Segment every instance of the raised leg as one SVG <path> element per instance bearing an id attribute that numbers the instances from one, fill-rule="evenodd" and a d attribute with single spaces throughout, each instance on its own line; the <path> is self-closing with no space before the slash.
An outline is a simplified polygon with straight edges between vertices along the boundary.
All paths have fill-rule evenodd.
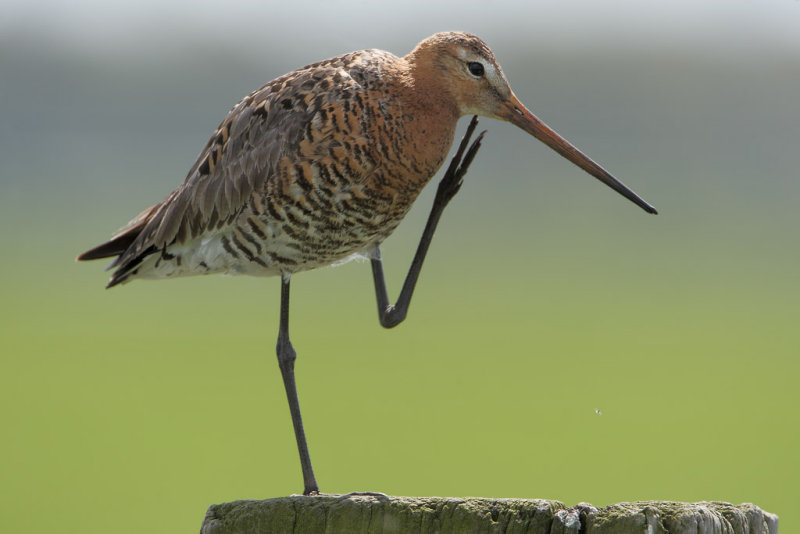
<path id="1" fill-rule="evenodd" d="M 290 274 L 283 274 L 282 278 L 279 332 L 276 349 L 278 361 L 286 391 L 297 443 L 301 464 L 304 482 L 304 495 L 319 494 L 319 489 L 314 475 L 304 431 L 299 404 L 294 374 L 294 365 L 296 358 L 296 353 L 289 339 L 289 302 Z"/>
<path id="2" fill-rule="evenodd" d="M 379 246 L 375 246 L 372 252 L 371 262 L 377 300 L 380 324 L 386 328 L 393 328 L 405 319 L 412 295 L 424 260 L 439 220 L 446 206 L 459 190 L 463 182 L 463 177 L 466 173 L 479 148 L 486 131 L 481 132 L 467 150 L 467 146 L 478 123 L 477 115 L 471 121 L 458 149 L 438 187 L 434 202 L 418 246 L 399 296 L 394 306 L 389 303 Z"/>

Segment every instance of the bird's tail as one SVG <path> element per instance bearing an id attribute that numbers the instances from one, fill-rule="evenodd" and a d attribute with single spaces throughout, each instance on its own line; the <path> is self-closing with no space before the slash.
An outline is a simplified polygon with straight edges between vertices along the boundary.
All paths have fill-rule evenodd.
<path id="1" fill-rule="evenodd" d="M 132 267 L 120 266 L 120 260 L 124 254 L 135 241 L 160 205 L 156 204 L 141 213 L 130 222 L 109 240 L 79 255 L 76 261 L 85 261 L 105 258 L 116 257 L 115 261 L 108 266 L 107 270 L 120 267 L 112 276 L 111 281 L 107 287 L 111 287 L 124 281 Z M 135 264 L 141 263 L 141 259 L 135 262 Z"/>

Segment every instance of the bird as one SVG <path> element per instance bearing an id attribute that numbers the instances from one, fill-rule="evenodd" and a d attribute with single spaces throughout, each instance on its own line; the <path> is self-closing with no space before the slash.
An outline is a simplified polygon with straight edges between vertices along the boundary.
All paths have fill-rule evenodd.
<path id="1" fill-rule="evenodd" d="M 319 494 L 301 416 L 294 370 L 297 355 L 289 336 L 290 281 L 293 275 L 361 256 L 371 262 L 380 325 L 389 329 L 404 321 L 422 265 L 442 212 L 461 187 L 465 175 L 482 142 L 486 130 L 472 140 L 479 116 L 509 122 L 536 138 L 649 213 L 657 210 L 531 113 L 514 94 L 493 52 L 479 37 L 465 32 L 439 32 L 421 41 L 403 57 L 378 49 L 359 50 L 311 64 L 272 80 L 243 98 L 232 108 L 205 145 L 183 182 L 163 200 L 143 211 L 107 241 L 79 255 L 77 261 L 112 258 L 109 288 L 139 279 L 161 279 L 212 273 L 281 277 L 280 311 L 276 351 L 289 406 L 303 475 L 304 495 Z M 473 116 L 458 148 L 438 186 L 431 211 L 398 299 L 392 305 L 387 295 L 380 246 L 401 222 L 422 190 L 443 165 L 453 144 L 459 118 Z"/>

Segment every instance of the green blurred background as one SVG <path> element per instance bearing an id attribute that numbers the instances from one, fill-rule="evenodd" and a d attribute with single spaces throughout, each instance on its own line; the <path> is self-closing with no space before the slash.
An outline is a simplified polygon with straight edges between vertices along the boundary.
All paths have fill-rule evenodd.
<path id="1" fill-rule="evenodd" d="M 442 219 L 406 322 L 390 332 L 378 326 L 369 265 L 363 262 L 297 275 L 293 283 L 292 324 L 301 401 L 317 476 L 324 492 L 371 490 L 390 494 L 546 498 L 600 505 L 639 499 L 751 501 L 780 516 L 782 533 L 799 530 L 798 328 L 798 151 L 800 147 L 800 3 L 791 0 L 680 2 L 406 2 L 178 3 L 24 2 L 6 2 L 0 22 L 0 352 L 1 356 L 0 508 L 5 532 L 195 532 L 211 503 L 282 496 L 303 490 L 294 439 L 274 351 L 279 300 L 278 279 L 203 277 L 134 284 L 106 292 L 104 263 L 74 264 L 76 254 L 98 243 L 179 184 L 215 126 L 239 97 L 299 65 L 355 49 L 376 47 L 402 54 L 435 30 L 460 29 L 477 33 L 493 47 L 516 93 L 534 112 L 661 210 L 660 216 L 647 215 L 516 128 L 484 118 L 489 134 L 462 190 Z M 432 200 L 430 187 L 383 250 L 391 294 L 396 297 Z"/>

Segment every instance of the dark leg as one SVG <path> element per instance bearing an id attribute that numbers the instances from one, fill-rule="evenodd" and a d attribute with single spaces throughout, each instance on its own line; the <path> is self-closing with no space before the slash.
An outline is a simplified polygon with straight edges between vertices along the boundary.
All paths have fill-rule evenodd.
<path id="1" fill-rule="evenodd" d="M 299 452 L 304 482 L 304 495 L 319 494 L 319 489 L 312 468 L 304 431 L 299 404 L 294 374 L 294 366 L 296 355 L 289 338 L 289 301 L 290 275 L 284 273 L 282 277 L 280 318 L 279 331 L 276 349 L 279 365 L 286 391 L 296 438 Z"/>
<path id="2" fill-rule="evenodd" d="M 420 271 L 438 222 L 446 206 L 459 190 L 463 182 L 463 178 L 479 148 L 486 131 L 482 131 L 466 151 L 466 148 L 477 125 L 477 116 L 474 116 L 459 147 L 438 187 L 434 202 L 416 252 L 397 301 L 394 305 L 389 304 L 379 247 L 377 245 L 373 250 L 371 262 L 378 306 L 379 321 L 384 328 L 394 327 L 405 319 L 410 302 Z"/>

